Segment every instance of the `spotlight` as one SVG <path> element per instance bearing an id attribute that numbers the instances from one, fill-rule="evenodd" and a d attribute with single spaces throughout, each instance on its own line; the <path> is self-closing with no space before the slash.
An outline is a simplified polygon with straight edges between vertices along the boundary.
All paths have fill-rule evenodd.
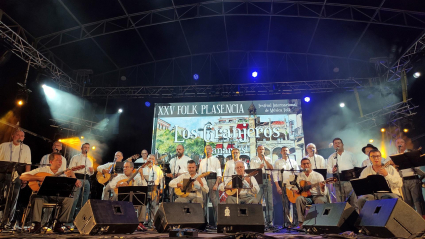
<path id="1" fill-rule="evenodd" d="M 375 141 L 372 139 L 370 139 L 369 142 L 372 143 Z"/>
<path id="2" fill-rule="evenodd" d="M 151 105 L 149 101 L 146 101 L 145 104 L 146 107 L 150 107 L 150 105 Z"/>
<path id="3" fill-rule="evenodd" d="M 252 73 L 252 77 L 256 78 L 258 76 L 258 72 L 257 71 L 253 71 Z"/>
<path id="4" fill-rule="evenodd" d="M 341 104 L 339 105 L 341 108 L 345 107 L 345 103 L 341 102 L 343 103 L 339 103 Z"/>
<path id="5" fill-rule="evenodd" d="M 404 131 L 403 132 L 407 133 L 408 132 L 410 131 L 406 128 L 402 130 Z"/>
<path id="6" fill-rule="evenodd" d="M 18 100 L 17 103 L 18 106 L 22 106 L 24 103 L 24 101 L 22 100 Z"/>
<path id="7" fill-rule="evenodd" d="M 95 150 L 97 148 L 94 146 L 92 146 L 92 150 Z"/>
<path id="8" fill-rule="evenodd" d="M 124 111 L 121 109 L 122 108 L 118 109 L 118 113 L 122 113 Z"/>
<path id="9" fill-rule="evenodd" d="M 415 72 L 413 75 L 414 78 L 419 78 L 421 75 L 421 73 L 419 72 Z"/>
<path id="10" fill-rule="evenodd" d="M 240 86 L 238 86 L 238 88 L 236 92 L 234 93 L 239 94 L 240 92 Z"/>
<path id="11" fill-rule="evenodd" d="M 42 86 L 43 90 L 46 86 L 44 83 Z"/>
<path id="12" fill-rule="evenodd" d="M 385 132 L 387 130 L 385 128 L 381 128 L 381 132 Z"/>
<path id="13" fill-rule="evenodd" d="M 194 74 L 193 77 L 194 80 L 198 80 L 199 79 L 199 75 L 198 74 Z"/>
<path id="14" fill-rule="evenodd" d="M 84 139 L 84 136 L 79 137 L 82 139 Z"/>
<path id="15" fill-rule="evenodd" d="M 305 97 L 304 100 L 306 102 L 310 102 L 310 97 Z"/>
<path id="16" fill-rule="evenodd" d="M 57 140 L 60 142 L 62 142 L 62 139 Z"/>

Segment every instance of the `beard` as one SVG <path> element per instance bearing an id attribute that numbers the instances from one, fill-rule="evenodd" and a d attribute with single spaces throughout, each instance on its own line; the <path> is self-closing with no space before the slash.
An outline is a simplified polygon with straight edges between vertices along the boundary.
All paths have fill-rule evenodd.
<path id="1" fill-rule="evenodd" d="M 177 153 L 177 155 L 179 158 L 183 156 L 183 153 Z"/>

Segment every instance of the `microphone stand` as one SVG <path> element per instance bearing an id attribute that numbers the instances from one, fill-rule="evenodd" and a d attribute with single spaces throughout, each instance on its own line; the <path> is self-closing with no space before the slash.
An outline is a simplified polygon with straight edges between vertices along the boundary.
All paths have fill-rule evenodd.
<path id="1" fill-rule="evenodd" d="M 269 196 L 267 192 L 265 192 L 265 189 L 269 187 L 268 182 L 267 171 L 265 167 L 264 169 L 266 176 L 266 183 L 263 178 L 263 195 L 261 196 L 261 200 L 263 197 L 265 193 L 266 197 L 266 214 L 265 212 L 267 219 L 266 217 L 266 222 L 268 228 L 270 224 L 270 222 L 268 221 L 270 217 L 269 210 L 268 210 L 270 206 L 268 204 L 268 196 Z M 262 158 L 263 156 L 264 167 L 268 166 L 267 165 L 265 162 L 265 156 L 263 153 Z M 265 183 L 266 185 L 268 186 L 264 187 Z"/>
<path id="2" fill-rule="evenodd" d="M 314 160 L 315 164 L 315 168 L 317 169 L 316 156 L 315 152 L 313 149 Z"/>
<path id="3" fill-rule="evenodd" d="M 87 151 L 86 149 L 85 163 L 85 167 L 83 181 L 82 188 L 82 192 L 80 196 L 81 196 L 81 200 L 80 211 L 83 206 L 84 197 L 85 187 L 86 176 L 87 168 L 87 160 L 88 154 L 87 156 Z"/>
<path id="4" fill-rule="evenodd" d="M 208 193 L 206 195 L 207 199 L 206 197 L 206 205 L 204 209 L 205 210 L 206 210 L 205 216 L 206 215 L 207 217 L 207 221 L 206 219 L 208 226 L 209 224 L 209 206 L 208 208 L 209 204 L 209 196 L 210 192 L 208 190 Z M 206 156 L 206 171 L 204 172 L 208 172 L 208 164 L 209 158 L 207 153 Z M 207 186 L 208 184 L 208 180 L 211 180 L 209 179 L 205 180 L 207 181 Z M 210 188 L 209 190 L 211 190 Z"/>
<path id="5" fill-rule="evenodd" d="M 342 188 L 342 184 L 341 183 L 339 170 L 338 161 L 337 154 L 338 156 L 338 147 L 335 151 L 336 166 L 337 170 L 336 173 L 337 171 L 337 176 L 339 184 L 340 192 L 340 202 L 343 202 Z"/>

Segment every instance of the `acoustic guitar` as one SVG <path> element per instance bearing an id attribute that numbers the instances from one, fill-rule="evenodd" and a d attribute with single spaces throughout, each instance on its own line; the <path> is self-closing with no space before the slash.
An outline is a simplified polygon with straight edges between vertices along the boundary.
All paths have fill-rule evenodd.
<path id="1" fill-rule="evenodd" d="M 54 174 L 53 174 L 42 172 L 36 174 L 33 176 L 51 176 L 55 177 L 59 176 L 63 174 L 67 171 L 70 170 L 74 171 L 79 170 L 85 168 L 85 165 L 81 165 L 68 169 L 64 170 L 66 171 L 61 171 Z M 38 192 L 42 184 L 42 182 L 38 181 L 29 181 L 28 185 L 34 192 Z"/>
<path id="2" fill-rule="evenodd" d="M 139 171 L 139 169 L 143 168 L 151 164 L 153 162 L 149 161 L 148 162 L 142 165 L 138 168 L 134 170 L 128 179 L 123 179 L 119 181 L 118 181 L 116 185 L 117 185 L 114 189 L 115 194 L 118 194 L 118 185 L 125 182 L 129 185 L 127 186 L 133 186 L 134 178 L 138 173 Z"/>
<path id="3" fill-rule="evenodd" d="M 107 170 L 108 172 L 109 173 L 104 173 L 102 172 L 103 170 L 97 172 L 96 177 L 97 180 L 100 184 L 105 185 L 105 183 L 107 183 L 117 174 L 113 174 L 111 170 L 112 170 L 112 167 L 116 164 L 113 164 L 109 166 Z M 136 154 L 130 157 L 133 160 L 139 157 L 139 154 Z"/>
<path id="4" fill-rule="evenodd" d="M 190 186 L 192 182 L 196 181 L 197 178 L 202 178 L 207 176 L 212 172 L 205 172 L 192 179 L 193 178 L 189 178 L 189 180 L 184 186 L 183 184 L 183 189 L 182 189 L 178 187 L 174 188 L 174 191 L 177 196 L 181 197 L 185 197 L 189 196 L 190 192 L 188 192 L 189 186 Z"/>
<path id="5" fill-rule="evenodd" d="M 309 182 L 304 180 L 300 181 L 299 185 L 294 185 L 297 186 L 299 192 L 298 193 L 293 191 L 293 190 L 286 188 L 286 192 L 288 199 L 291 203 L 295 203 L 297 198 L 300 196 L 307 197 L 311 196 L 311 194 L 310 189 L 316 187 L 321 183 L 325 183 L 328 184 L 336 182 L 337 180 L 336 178 L 332 177 L 333 178 L 329 178 L 324 181 L 312 184 Z"/>
<path id="6" fill-rule="evenodd" d="M 236 194 L 238 189 L 234 188 L 236 189 L 229 189 L 225 191 L 227 195 L 231 196 L 235 194 Z M 250 173 L 246 176 L 244 176 L 244 178 L 249 177 L 256 176 L 259 172 L 262 169 L 259 169 L 255 170 Z M 227 184 L 225 188 L 231 188 L 232 186 L 232 180 L 230 180 Z M 241 190 L 242 189 L 239 189 L 239 193 Z"/>

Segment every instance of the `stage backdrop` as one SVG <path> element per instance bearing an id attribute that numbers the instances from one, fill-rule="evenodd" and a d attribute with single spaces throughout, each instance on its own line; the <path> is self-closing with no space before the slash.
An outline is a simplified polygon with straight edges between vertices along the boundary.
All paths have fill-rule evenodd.
<path id="1" fill-rule="evenodd" d="M 211 145 L 213 149 L 213 154 L 225 162 L 225 159 L 231 157 L 231 148 L 239 148 L 243 159 L 248 159 L 256 155 L 256 146 L 264 145 L 267 154 L 273 158 L 273 162 L 281 157 L 280 151 L 282 146 L 288 146 L 292 155 L 299 163 L 304 153 L 304 139 L 302 119 L 301 101 L 297 99 L 291 100 L 244 101 L 220 102 L 170 103 L 160 103 L 155 105 L 153 132 L 152 152 L 157 154 L 160 160 L 166 161 L 175 156 L 177 144 L 182 144 L 185 148 L 185 154 L 196 161 L 204 157 L 204 145 Z"/>

